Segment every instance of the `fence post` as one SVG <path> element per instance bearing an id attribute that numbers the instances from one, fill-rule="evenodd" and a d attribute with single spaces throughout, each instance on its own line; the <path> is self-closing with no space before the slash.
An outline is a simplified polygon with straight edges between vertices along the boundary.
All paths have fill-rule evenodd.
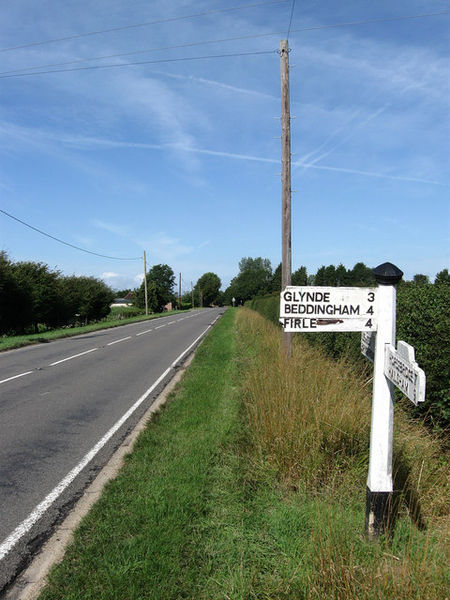
<path id="1" fill-rule="evenodd" d="M 396 334 L 396 286 L 402 278 L 403 272 L 391 263 L 384 263 L 373 270 L 378 285 L 377 298 L 377 327 L 375 348 L 372 411 L 369 465 L 366 500 L 366 531 L 369 539 L 376 539 L 389 528 L 391 516 L 393 484 L 392 470 L 393 426 L 393 409 L 394 387 L 384 374 L 385 350 L 386 343 L 395 346 Z"/>

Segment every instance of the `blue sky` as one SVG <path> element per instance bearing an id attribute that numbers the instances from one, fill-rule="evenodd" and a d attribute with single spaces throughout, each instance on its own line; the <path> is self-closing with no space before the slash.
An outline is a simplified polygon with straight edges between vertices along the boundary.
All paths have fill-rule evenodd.
<path id="1" fill-rule="evenodd" d="M 139 257 L 145 248 L 148 264 L 167 263 L 182 276 L 185 290 L 206 271 L 217 272 L 225 287 L 237 271 L 242 256 L 270 258 L 274 269 L 281 257 L 280 208 L 280 90 L 279 41 L 286 37 L 293 2 L 262 4 L 263 0 L 154 0 L 38 1 L 16 0 L 3 6 L 0 24 L 0 208 L 50 234 L 91 251 L 115 257 Z M 304 264 L 312 274 L 322 265 L 342 263 L 351 268 L 359 260 L 372 267 L 388 260 L 400 267 L 409 279 L 417 272 L 433 276 L 449 264 L 449 81 L 448 58 L 450 14 L 322 29 L 330 24 L 450 11 L 449 2 L 434 0 L 360 1 L 296 0 L 290 34 L 292 141 L 292 238 L 293 270 Z M 68 274 L 85 274 L 103 278 L 112 288 L 135 287 L 142 281 L 143 262 L 105 259 L 74 250 L 34 232 L 0 213 L 0 247 L 14 260 L 39 260 Z M 103 64 L 122 66 L 10 77 L 11 72 L 62 70 Z M 242 56 L 127 65 L 123 63 L 199 57 L 234 53 Z M 166 21 L 95 35 L 82 34 L 154 21 Z M 254 35 L 240 40 L 201 44 L 197 43 Z M 72 39 L 36 45 L 28 44 L 64 37 Z M 126 56 L 84 61 L 120 53 Z"/>

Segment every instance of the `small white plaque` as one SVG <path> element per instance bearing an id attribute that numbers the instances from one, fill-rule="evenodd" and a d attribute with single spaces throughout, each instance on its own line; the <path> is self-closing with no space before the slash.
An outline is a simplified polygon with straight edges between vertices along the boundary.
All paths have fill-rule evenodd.
<path id="1" fill-rule="evenodd" d="M 426 377 L 424 371 L 420 368 L 415 360 L 415 352 L 414 348 L 405 342 L 399 341 L 396 349 L 388 343 L 385 348 L 385 361 L 384 372 L 386 377 L 397 387 L 416 405 L 420 402 L 425 402 Z"/>
<path id="2" fill-rule="evenodd" d="M 361 334 L 361 351 L 364 356 L 372 362 L 374 362 L 375 348 L 376 332 L 371 332 L 363 331 Z"/>

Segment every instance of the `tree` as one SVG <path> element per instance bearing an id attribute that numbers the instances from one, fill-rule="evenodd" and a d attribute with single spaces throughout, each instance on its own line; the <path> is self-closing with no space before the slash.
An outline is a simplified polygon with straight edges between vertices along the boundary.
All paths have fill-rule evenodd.
<path id="1" fill-rule="evenodd" d="M 334 265 L 329 265 L 329 266 L 325 268 L 324 277 L 325 285 L 328 286 L 336 286 L 336 269 Z"/>
<path id="2" fill-rule="evenodd" d="M 211 272 L 207 272 L 200 277 L 197 282 L 194 288 L 194 293 L 196 298 L 199 298 L 200 294 L 201 294 L 203 301 L 203 306 L 209 306 L 217 302 L 219 296 L 219 292 L 221 285 L 221 280 L 215 273 Z"/>
<path id="3" fill-rule="evenodd" d="M 375 286 L 375 279 L 371 268 L 367 267 L 363 262 L 359 262 L 354 265 L 353 269 L 348 272 L 348 284 L 352 286 Z"/>
<path id="4" fill-rule="evenodd" d="M 437 274 L 435 280 L 435 284 L 438 285 L 450 285 L 450 277 L 448 269 L 444 269 L 438 273 Z"/>
<path id="5" fill-rule="evenodd" d="M 336 286 L 340 287 L 345 286 L 347 285 L 348 277 L 346 268 L 341 262 L 336 269 L 335 277 L 336 281 Z"/>
<path id="6" fill-rule="evenodd" d="M 147 275 L 148 301 L 149 309 L 154 312 L 161 312 L 164 308 L 164 306 L 175 299 L 173 291 L 175 283 L 175 276 L 171 267 L 166 264 L 159 264 L 153 266 L 150 270 Z M 136 290 L 135 299 L 135 305 L 141 308 L 145 307 L 145 299 L 144 280 L 140 287 Z"/>
<path id="7" fill-rule="evenodd" d="M 276 292 L 281 291 L 282 287 L 282 263 L 279 263 L 279 264 L 276 268 L 273 274 L 271 282 L 271 290 L 272 292 Z"/>
<path id="8" fill-rule="evenodd" d="M 110 305 L 114 298 L 114 293 L 110 287 L 99 279 L 93 277 L 79 276 L 69 276 L 62 278 L 60 286 L 64 295 L 65 305 L 66 319 L 73 319 L 78 318 L 86 323 L 92 320 L 99 320 L 106 316 L 110 311 Z"/>
<path id="9" fill-rule="evenodd" d="M 31 313 L 31 295 L 27 289 L 20 287 L 14 276 L 13 266 L 6 253 L 3 251 L 0 252 L 0 334 L 8 333 L 12 331 L 20 331 L 24 329 L 23 316 Z"/>
<path id="10" fill-rule="evenodd" d="M 29 300 L 24 308 L 21 318 L 23 328 L 33 325 L 35 332 L 38 332 L 38 324 L 44 324 L 48 326 L 54 326 L 60 323 L 63 317 L 63 299 L 61 294 L 59 285 L 60 273 L 56 271 L 50 271 L 48 266 L 43 263 L 28 261 L 15 263 L 12 266 L 12 272 L 17 286 L 29 294 Z"/>
<path id="11" fill-rule="evenodd" d="M 325 280 L 326 282 L 326 268 L 323 264 L 318 270 L 315 276 L 314 285 L 319 286 L 324 286 L 326 285 Z"/>
<path id="12" fill-rule="evenodd" d="M 304 286 L 308 285 L 308 279 L 307 270 L 305 266 L 300 266 L 292 275 L 292 285 L 299 286 Z"/>
<path id="13" fill-rule="evenodd" d="M 249 258 L 242 258 L 239 264 L 240 273 L 231 281 L 229 288 L 226 289 L 225 297 L 229 303 L 234 296 L 238 305 L 258 295 L 262 295 L 271 291 L 272 271 L 270 260 L 259 257 L 255 258 L 247 257 Z"/>
<path id="14" fill-rule="evenodd" d="M 417 274 L 415 275 L 414 276 L 413 281 L 416 286 L 420 286 L 429 284 L 429 278 L 427 275 L 421 274 Z"/>

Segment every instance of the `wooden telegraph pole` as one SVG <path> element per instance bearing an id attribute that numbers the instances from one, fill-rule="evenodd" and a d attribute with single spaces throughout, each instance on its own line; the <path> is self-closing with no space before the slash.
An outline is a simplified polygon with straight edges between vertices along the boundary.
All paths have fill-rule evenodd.
<path id="1" fill-rule="evenodd" d="M 179 287 L 178 300 L 178 304 L 180 310 L 181 308 L 181 297 L 182 295 L 181 290 L 181 286 L 182 282 L 181 271 L 179 274 Z"/>
<path id="2" fill-rule="evenodd" d="M 291 151 L 290 128 L 290 109 L 289 86 L 289 51 L 288 40 L 281 40 L 280 45 L 281 89 L 281 124 L 282 130 L 281 134 L 282 154 L 282 290 L 291 284 L 291 271 L 292 267 L 291 250 Z M 292 353 L 292 333 L 282 332 L 282 345 L 289 357 Z"/>
<path id="3" fill-rule="evenodd" d="M 145 302 L 145 314 L 148 315 L 148 299 L 147 278 L 146 257 L 146 253 L 144 249 L 143 255 L 144 267 L 144 282 Z"/>

